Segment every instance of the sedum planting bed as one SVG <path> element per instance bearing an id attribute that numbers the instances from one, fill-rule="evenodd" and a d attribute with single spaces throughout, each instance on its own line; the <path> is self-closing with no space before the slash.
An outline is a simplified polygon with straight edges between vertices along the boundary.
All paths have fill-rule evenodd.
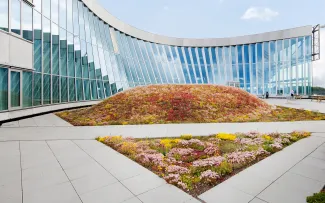
<path id="1" fill-rule="evenodd" d="M 149 85 L 151 86 L 138 87 L 119 93 L 105 100 L 97 105 L 87 108 L 56 113 L 58 116 L 72 124 L 78 126 L 117 125 L 140 124 L 190 123 L 209 123 L 232 122 L 263 122 L 286 121 L 325 120 L 325 114 L 302 110 L 281 107 L 271 106 L 262 100 L 238 88 L 214 85 Z"/>
<path id="2" fill-rule="evenodd" d="M 311 135 L 307 132 L 294 132 L 287 134 L 281 133 L 261 134 L 257 132 L 251 132 L 249 133 L 240 133 L 234 134 L 220 133 L 215 135 L 200 137 L 193 137 L 190 135 L 183 135 L 178 138 L 144 139 L 124 138 L 120 136 L 110 136 L 97 138 L 97 140 L 105 144 L 140 164 L 166 180 L 167 182 L 176 186 L 196 197 L 206 191 L 251 165 L 277 152 L 299 140 Z"/>

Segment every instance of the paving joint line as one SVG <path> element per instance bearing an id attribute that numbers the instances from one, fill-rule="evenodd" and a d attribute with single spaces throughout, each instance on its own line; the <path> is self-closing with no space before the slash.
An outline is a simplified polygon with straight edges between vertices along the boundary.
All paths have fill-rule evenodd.
<path id="1" fill-rule="evenodd" d="M 116 178 L 119 183 L 123 186 L 135 197 L 141 202 L 144 203 L 136 196 L 138 195 L 136 195 L 127 187 L 116 177 L 108 170 L 100 163 L 95 159 L 88 153 L 76 143 L 72 140 L 70 141 L 73 143 L 80 149 L 85 153 L 92 159 L 97 163 L 106 171 L 115 178 Z"/>
<path id="2" fill-rule="evenodd" d="M 50 146 L 49 147 L 48 141 L 45 141 L 47 145 L 51 151 L 53 155 L 59 164 L 61 168 L 65 174 L 68 180 L 76 193 L 82 203 L 83 203 L 83 202 L 79 194 L 76 190 L 76 189 L 72 183 L 66 172 L 57 158 L 54 152 Z"/>
<path id="3" fill-rule="evenodd" d="M 23 178 L 22 174 L 23 174 L 22 164 L 22 160 L 21 145 L 21 141 L 17 142 L 19 143 L 19 147 L 20 159 L 20 169 L 21 181 L 21 185 L 22 199 L 22 203 L 24 202 L 24 197 L 23 182 Z"/>
<path id="4" fill-rule="evenodd" d="M 265 201 L 265 200 L 258 197 L 258 195 L 259 195 L 263 192 L 269 187 L 273 184 L 279 179 L 287 173 L 294 167 L 305 159 L 311 154 L 315 151 L 321 146 L 325 143 L 325 141 L 317 147 L 311 152 L 304 157 L 299 161 L 291 167 L 280 176 L 271 183 L 266 187 L 259 193 L 253 198 L 258 198 L 264 201 Z"/>

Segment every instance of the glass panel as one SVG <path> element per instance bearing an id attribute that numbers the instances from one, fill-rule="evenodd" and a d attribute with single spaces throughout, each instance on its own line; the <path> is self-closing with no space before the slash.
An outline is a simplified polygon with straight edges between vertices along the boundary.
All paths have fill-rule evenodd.
<path id="1" fill-rule="evenodd" d="M 204 48 L 204 50 L 202 49 L 204 52 L 204 60 L 206 64 L 207 71 L 208 81 L 209 84 L 213 84 L 214 82 L 213 78 L 213 74 L 212 70 L 213 71 L 210 58 L 209 49 L 210 48 Z"/>
<path id="2" fill-rule="evenodd" d="M 73 7 L 73 3 L 71 2 L 74 0 L 67 0 L 67 30 L 72 33 L 73 33 L 73 15 L 72 11 Z"/>
<path id="3" fill-rule="evenodd" d="M 33 4 L 35 5 L 34 9 L 39 10 L 37 11 L 41 12 L 42 4 L 42 0 L 33 0 Z M 3 0 L 5 1 L 7 0 Z"/>
<path id="4" fill-rule="evenodd" d="M 105 90 L 106 96 L 107 97 L 111 96 L 111 92 L 110 85 L 108 81 L 104 81 Z"/>
<path id="5" fill-rule="evenodd" d="M 73 0 L 73 28 L 75 36 L 78 36 L 79 34 L 79 21 L 78 6 L 78 0 Z"/>
<path id="6" fill-rule="evenodd" d="M 244 69 L 245 81 L 245 85 L 244 83 L 246 90 L 246 91 L 251 92 L 250 79 L 251 78 L 250 75 L 250 61 L 251 63 L 250 58 L 249 49 L 249 45 L 244 45 Z"/>
<path id="7" fill-rule="evenodd" d="M 32 76 L 32 72 L 23 72 L 23 107 L 28 107 L 32 106 Z"/>
<path id="8" fill-rule="evenodd" d="M 81 79 L 76 79 L 77 86 L 76 84 L 77 92 L 77 100 L 80 101 L 84 100 L 83 89 L 83 84 Z"/>
<path id="9" fill-rule="evenodd" d="M 75 85 L 75 79 L 73 78 L 69 78 L 69 101 L 71 102 L 76 100 Z"/>
<path id="10" fill-rule="evenodd" d="M 103 85 L 102 81 L 97 81 L 98 93 L 98 99 L 104 99 L 104 92 Z"/>
<path id="11" fill-rule="evenodd" d="M 8 108 L 8 69 L 6 68 L 0 68 L 0 111 L 9 109 Z"/>
<path id="12" fill-rule="evenodd" d="M 245 87 L 244 84 L 244 69 L 243 58 L 242 51 L 243 47 L 242 45 L 238 45 L 237 48 L 238 61 L 239 77 L 240 88 L 244 88 Z"/>
<path id="13" fill-rule="evenodd" d="M 33 101 L 33 106 L 36 106 L 41 105 L 41 97 L 42 81 L 42 75 L 39 73 L 34 73 L 33 82 L 34 82 Z"/>
<path id="14" fill-rule="evenodd" d="M 198 54 L 199 69 L 201 70 L 202 76 L 202 80 L 203 78 L 202 82 L 205 84 L 209 83 L 208 82 L 208 80 L 206 70 L 205 64 L 203 56 L 203 53 L 204 49 L 202 48 L 197 48 Z"/>
<path id="15" fill-rule="evenodd" d="M 19 107 L 21 106 L 20 101 L 20 97 L 21 87 L 20 89 L 21 83 L 21 76 L 20 72 L 12 71 L 10 73 L 10 92 L 11 98 L 10 96 L 11 102 L 11 107 Z"/>
<path id="16" fill-rule="evenodd" d="M 219 84 L 220 80 L 219 75 L 219 70 L 217 60 L 217 52 L 216 54 L 217 48 L 213 47 L 212 49 L 211 47 L 211 54 L 213 69 L 214 80 L 214 84 Z"/>
<path id="17" fill-rule="evenodd" d="M 59 0 L 59 16 L 60 14 L 59 21 L 59 26 L 66 29 L 67 13 L 66 5 L 67 6 L 66 0 Z"/>
<path id="18" fill-rule="evenodd" d="M 52 103 L 59 103 L 60 101 L 60 96 L 59 81 L 59 76 L 52 76 Z"/>
<path id="19" fill-rule="evenodd" d="M 65 29 L 60 28 L 60 75 L 63 76 L 67 76 L 67 34 Z"/>
<path id="20" fill-rule="evenodd" d="M 91 80 L 91 98 L 92 100 L 96 100 L 97 98 L 97 85 L 95 80 Z"/>
<path id="21" fill-rule="evenodd" d="M 42 0 L 42 4 L 43 8 L 42 12 L 44 16 L 47 16 L 45 17 L 50 18 L 51 12 L 51 0 Z"/>
<path id="22" fill-rule="evenodd" d="M 21 23 L 20 16 L 20 0 L 11 0 L 11 32 L 13 32 L 19 35 L 20 35 L 21 31 L 20 30 Z M 2 19 L 2 16 L 1 17 Z"/>
<path id="23" fill-rule="evenodd" d="M 43 77 L 43 104 L 50 104 L 51 102 L 51 76 L 46 74 L 44 74 Z"/>
<path id="24" fill-rule="evenodd" d="M 47 18 L 43 17 L 43 69 L 44 73 L 51 73 L 51 26 L 50 22 Z"/>
<path id="25" fill-rule="evenodd" d="M 231 46 L 231 55 L 232 71 L 233 81 L 239 81 L 237 74 L 237 59 L 236 46 Z"/>
<path id="26" fill-rule="evenodd" d="M 68 85 L 67 78 L 65 77 L 61 77 L 61 103 L 66 102 L 68 102 Z"/>
<path id="27" fill-rule="evenodd" d="M 75 75 L 74 58 L 74 39 L 72 34 L 68 33 L 68 41 L 67 39 L 68 45 L 68 74 L 69 76 L 74 77 Z"/>
<path id="28" fill-rule="evenodd" d="M 187 65 L 185 59 L 183 52 L 182 47 L 177 47 L 178 54 L 180 59 L 180 61 L 182 68 L 181 68 L 185 78 L 185 82 L 188 84 L 192 83 L 191 82 L 190 76 Z"/>
<path id="29" fill-rule="evenodd" d="M 81 40 L 81 54 L 82 70 L 83 78 L 89 78 L 88 61 L 88 57 L 86 43 L 84 40 Z"/>
<path id="30" fill-rule="evenodd" d="M 9 23 L 8 14 L 9 16 L 8 11 L 8 0 L 0 0 L 0 13 L 2 14 L 0 18 L 0 29 L 6 31 L 8 31 L 8 25 Z M 0 109 L 1 111 L 1 106 Z"/>
<path id="31" fill-rule="evenodd" d="M 179 80 L 179 81 L 181 84 L 185 84 L 186 82 L 185 83 L 185 79 L 182 69 L 182 65 L 180 59 L 180 58 L 177 51 L 177 47 L 171 46 L 170 47 L 172 56 L 174 64 L 174 66 L 176 70 Z"/>
<path id="32" fill-rule="evenodd" d="M 32 7 L 31 7 L 24 2 L 22 2 L 22 23 L 23 37 L 24 39 L 32 41 L 33 39 L 33 31 L 32 27 L 33 23 L 33 11 Z M 1 8 L 1 4 L 0 6 Z M 1 10 L 0 12 L 1 14 Z"/>
<path id="33" fill-rule="evenodd" d="M 57 25 L 59 22 L 59 17 L 58 12 L 59 4 L 59 0 L 51 0 L 51 17 L 52 21 L 56 23 Z"/>
<path id="34" fill-rule="evenodd" d="M 59 34 L 58 25 L 52 23 L 52 56 L 52 74 L 59 75 Z"/>
<path id="35" fill-rule="evenodd" d="M 220 79 L 219 84 L 225 85 L 226 83 L 226 74 L 223 54 L 223 49 L 222 47 L 218 47 L 218 59 L 217 59 L 220 72 L 220 77 L 219 77 Z"/>
<path id="36" fill-rule="evenodd" d="M 42 71 L 42 33 L 41 14 L 37 13 L 39 12 L 34 12 L 33 22 L 34 36 L 34 67 L 35 71 L 40 72 Z"/>
<path id="37" fill-rule="evenodd" d="M 74 40 L 74 47 L 75 57 L 75 61 L 76 77 L 77 77 L 81 78 L 82 76 L 81 58 L 81 54 L 80 39 L 78 37 L 75 37 Z"/>
<path id="38" fill-rule="evenodd" d="M 91 97 L 90 88 L 89 80 L 85 80 L 83 81 L 85 96 L 85 100 L 90 100 Z"/>
<path id="39" fill-rule="evenodd" d="M 197 81 L 193 70 L 191 57 L 190 54 L 189 49 L 188 47 L 184 47 L 185 54 L 187 63 L 190 76 L 191 80 L 191 82 L 195 84 L 196 82 L 197 84 Z"/>

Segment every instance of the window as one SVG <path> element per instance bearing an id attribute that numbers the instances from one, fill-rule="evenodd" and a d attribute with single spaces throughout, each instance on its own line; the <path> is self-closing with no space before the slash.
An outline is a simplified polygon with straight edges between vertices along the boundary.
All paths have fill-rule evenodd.
<path id="1" fill-rule="evenodd" d="M 51 1 L 49 0 L 42 0 L 42 4 L 43 8 L 42 12 L 44 15 L 45 16 L 49 18 L 50 18 L 51 12 Z"/>
<path id="2" fill-rule="evenodd" d="M 34 12 L 33 22 L 34 36 L 34 67 L 35 71 L 40 72 L 41 72 L 42 68 L 42 31 L 41 18 L 41 14 L 37 13 L 39 12 Z"/>
<path id="3" fill-rule="evenodd" d="M 9 16 L 8 11 L 8 0 L 0 0 L 0 13 L 2 14 L 0 20 L 0 29 L 6 31 L 8 31 L 8 14 Z M 1 107 L 0 105 L 0 109 L 1 111 Z"/>
<path id="4" fill-rule="evenodd" d="M 13 108 L 22 106 L 21 105 L 20 99 L 21 93 L 21 73 L 17 71 L 10 71 L 10 91 L 11 107 Z"/>
<path id="5" fill-rule="evenodd" d="M 31 7 L 24 2 L 22 4 L 22 23 L 23 37 L 24 39 L 32 41 L 33 35 L 32 29 L 33 25 L 33 11 L 32 7 Z"/>
<path id="6" fill-rule="evenodd" d="M 43 104 L 50 104 L 51 102 L 51 76 L 49 75 L 44 74 L 43 77 Z"/>
<path id="7" fill-rule="evenodd" d="M 59 26 L 66 29 L 67 13 L 66 4 L 66 0 L 60 0 L 59 3 L 60 3 L 59 8 Z"/>
<path id="8" fill-rule="evenodd" d="M 58 23 L 59 16 L 58 13 L 59 4 L 58 0 L 51 0 L 51 17 L 52 21 L 56 23 L 57 25 Z"/>
<path id="9" fill-rule="evenodd" d="M 44 73 L 50 73 L 51 71 L 51 27 L 50 20 L 46 19 L 48 18 L 43 17 L 43 69 Z"/>
<path id="10" fill-rule="evenodd" d="M 59 75 L 59 34 L 58 25 L 52 23 L 52 33 L 51 31 L 52 37 L 52 74 Z"/>
<path id="11" fill-rule="evenodd" d="M 32 106 L 32 72 L 23 72 L 23 107 L 28 107 Z"/>
<path id="12" fill-rule="evenodd" d="M 20 16 L 20 0 L 12 0 L 11 9 L 12 10 L 11 15 L 11 32 L 15 33 L 19 35 L 21 34 L 21 30 L 20 29 L 21 25 Z"/>
<path id="13" fill-rule="evenodd" d="M 6 68 L 1 68 L 0 66 L 0 111 L 9 109 L 8 108 L 8 69 Z"/>

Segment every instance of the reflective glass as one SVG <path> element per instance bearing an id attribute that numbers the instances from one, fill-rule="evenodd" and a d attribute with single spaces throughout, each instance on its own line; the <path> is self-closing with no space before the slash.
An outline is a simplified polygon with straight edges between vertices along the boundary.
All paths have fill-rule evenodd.
<path id="1" fill-rule="evenodd" d="M 195 73 L 197 83 L 201 84 L 203 82 L 201 74 L 200 67 L 198 62 L 198 58 L 196 50 L 196 48 L 192 47 L 193 48 L 189 48 L 191 52 L 191 57 L 192 55 L 193 62 Z"/>
<path id="2" fill-rule="evenodd" d="M 72 13 L 73 9 L 73 0 L 67 0 L 67 30 L 72 33 L 73 33 L 73 11 Z"/>
<path id="3" fill-rule="evenodd" d="M 52 74 L 59 75 L 59 32 L 58 25 L 52 23 L 52 28 L 51 32 L 52 36 Z"/>
<path id="4" fill-rule="evenodd" d="M 42 74 L 38 73 L 34 73 L 33 78 L 33 106 L 37 106 L 42 104 L 41 98 L 42 88 Z"/>
<path id="5" fill-rule="evenodd" d="M 60 95 L 59 82 L 60 78 L 59 80 L 60 77 L 58 76 L 54 76 L 53 74 L 52 79 L 52 103 L 59 103 L 60 101 Z"/>
<path id="6" fill-rule="evenodd" d="M 224 85 L 226 82 L 226 72 L 225 67 L 223 50 L 225 50 L 222 47 L 218 47 L 217 51 L 218 53 L 217 58 L 220 74 L 219 78 L 220 78 L 219 84 L 220 84 Z"/>
<path id="7" fill-rule="evenodd" d="M 21 14 L 20 7 L 21 1 L 19 0 L 11 0 L 11 32 L 15 33 L 19 35 L 21 34 L 21 19 L 20 12 Z M 2 19 L 2 16 L 1 17 Z"/>
<path id="8" fill-rule="evenodd" d="M 61 77 L 61 103 L 68 102 L 68 82 L 66 77 Z"/>
<path id="9" fill-rule="evenodd" d="M 12 71 L 10 73 L 10 92 L 11 106 L 12 108 L 16 107 L 20 107 L 21 105 L 20 99 L 21 97 L 21 74 L 20 72 Z"/>
<path id="10" fill-rule="evenodd" d="M 182 63 L 181 64 L 180 58 L 177 51 L 177 47 L 171 46 L 168 47 L 171 49 L 171 53 L 173 58 L 174 66 L 176 70 L 178 77 L 179 81 L 181 84 L 185 84 L 186 83 L 185 81 L 185 77 L 183 72 Z"/>
<path id="11" fill-rule="evenodd" d="M 42 0 L 33 0 L 33 4 L 35 5 L 34 9 L 35 9 L 40 12 L 41 12 L 42 8 L 41 10 L 42 6 Z M 3 0 L 1 1 L 5 1 L 7 0 Z"/>
<path id="12" fill-rule="evenodd" d="M 83 78 L 89 78 L 88 62 L 88 58 L 87 49 L 86 42 L 84 40 L 80 40 L 81 42 L 81 56 L 82 70 Z"/>
<path id="13" fill-rule="evenodd" d="M 211 63 L 213 70 L 214 80 L 214 84 L 219 84 L 220 80 L 220 78 L 218 77 L 220 77 L 218 65 L 217 60 L 217 52 L 216 54 L 217 49 L 214 47 L 212 47 L 210 51 L 211 52 L 212 64 Z"/>
<path id="14" fill-rule="evenodd" d="M 73 28 L 74 35 L 78 36 L 79 34 L 79 21 L 78 6 L 78 0 L 73 0 L 73 26 L 74 30 Z"/>
<path id="15" fill-rule="evenodd" d="M 42 19 L 41 21 L 42 16 L 38 12 L 34 12 L 33 22 L 34 36 L 34 47 L 33 45 L 34 51 L 34 67 L 35 71 L 40 72 L 42 71 L 42 23 L 41 25 Z"/>
<path id="16" fill-rule="evenodd" d="M 48 18 L 43 17 L 43 69 L 44 73 L 51 73 L 51 25 L 50 20 L 46 19 Z"/>
<path id="17" fill-rule="evenodd" d="M 70 101 L 75 101 L 76 99 L 75 84 L 75 79 L 73 78 L 68 78 L 69 82 L 69 101 L 72 102 Z"/>
<path id="18" fill-rule="evenodd" d="M 163 45 L 157 44 L 156 47 L 157 45 L 159 57 L 162 67 L 165 72 L 168 84 L 169 83 L 173 83 L 173 81 L 172 76 L 170 71 L 169 66 L 167 63 L 167 60 L 165 52 L 163 50 Z"/>
<path id="19" fill-rule="evenodd" d="M 82 78 L 82 74 L 81 57 L 81 52 L 80 39 L 77 37 L 75 37 L 74 40 L 74 47 L 75 59 L 75 63 L 76 77 Z"/>
<path id="20" fill-rule="evenodd" d="M 110 85 L 108 81 L 104 81 L 105 92 L 106 96 L 107 97 L 111 96 L 111 90 Z"/>
<path id="21" fill-rule="evenodd" d="M 177 50 L 181 65 L 181 69 L 184 75 L 185 80 L 186 84 L 190 84 L 191 82 L 190 76 L 187 65 L 185 59 L 183 52 L 183 51 L 182 47 L 177 47 Z"/>
<path id="22" fill-rule="evenodd" d="M 43 74 L 43 104 L 50 104 L 51 102 L 51 76 L 46 74 Z"/>
<path id="23" fill-rule="evenodd" d="M 6 68 L 1 68 L 0 66 L 0 111 L 7 110 L 8 108 L 8 69 Z"/>
<path id="24" fill-rule="evenodd" d="M 191 48 L 185 47 L 184 48 L 185 56 L 186 56 L 185 58 L 188 66 L 187 66 L 189 71 L 190 79 L 191 77 L 191 82 L 195 84 L 197 83 L 196 77 L 193 70 L 192 61 L 189 50 Z"/>
<path id="25" fill-rule="evenodd" d="M 84 86 L 85 100 L 90 100 L 91 97 L 90 88 L 89 80 L 84 80 L 83 83 Z"/>
<path id="26" fill-rule="evenodd" d="M 97 81 L 98 93 L 98 99 L 104 99 L 104 91 L 103 84 L 101 80 L 99 80 Z"/>
<path id="27" fill-rule="evenodd" d="M 96 100 L 98 98 L 97 93 L 98 92 L 97 89 L 97 85 L 96 80 L 91 80 L 90 84 L 91 82 L 91 98 L 92 100 Z"/>
<path id="28" fill-rule="evenodd" d="M 231 55 L 232 71 L 232 75 L 233 79 L 231 80 L 236 81 L 238 81 L 238 77 L 237 72 L 238 72 L 237 63 L 237 59 L 236 46 L 231 46 Z"/>
<path id="29" fill-rule="evenodd" d="M 80 101 L 84 100 L 83 89 L 83 84 L 81 79 L 76 79 L 76 82 L 77 86 L 76 84 L 77 92 L 76 90 L 77 94 L 77 100 Z"/>
<path id="30" fill-rule="evenodd" d="M 161 62 L 157 47 L 154 43 L 149 43 L 151 44 L 152 52 L 154 57 L 153 58 L 157 65 L 157 71 L 159 71 L 161 79 L 163 84 L 166 84 L 167 82 L 165 71 L 162 68 Z"/>
<path id="31" fill-rule="evenodd" d="M 68 59 L 67 65 L 68 63 L 68 76 L 73 77 L 75 76 L 75 72 L 74 59 L 75 59 L 74 52 L 74 39 L 72 34 L 70 33 L 68 33 L 67 41 L 68 47 L 68 57 L 67 61 Z"/>
<path id="32" fill-rule="evenodd" d="M 238 45 L 237 48 L 238 62 L 238 66 L 239 78 L 240 88 L 244 88 L 244 69 L 243 54 L 242 56 L 243 50 L 243 45 Z"/>
<path id="33" fill-rule="evenodd" d="M 24 2 L 22 2 L 22 26 L 23 38 L 27 40 L 32 41 L 33 39 L 33 11 L 32 7 L 31 7 Z M 1 10 L 0 12 L 1 14 Z"/>
<path id="34" fill-rule="evenodd" d="M 58 12 L 59 6 L 59 0 L 51 0 L 51 19 L 54 23 L 58 24 L 59 22 L 59 16 Z"/>
<path id="35" fill-rule="evenodd" d="M 244 68 L 245 82 L 244 86 L 245 84 L 246 91 L 251 92 L 250 83 L 250 65 L 251 61 L 249 55 L 250 57 L 249 50 L 249 45 L 244 45 L 244 65 L 245 63 Z"/>
<path id="36" fill-rule="evenodd" d="M 198 55 L 199 68 L 201 71 L 203 81 L 201 81 L 205 84 L 209 83 L 208 82 L 207 72 L 205 64 L 204 55 L 204 49 L 202 48 L 197 48 Z"/>
<path id="37" fill-rule="evenodd" d="M 32 86 L 33 88 L 32 83 L 33 80 L 32 75 L 33 77 L 32 72 L 23 72 L 23 86 L 22 84 L 23 90 L 23 107 L 31 107 L 32 105 L 32 99 L 33 101 L 32 94 L 32 90 L 33 92 Z M 1 98 L 1 95 L 0 97 Z M 1 99 L 0 100 L 1 102 Z"/>
<path id="38" fill-rule="evenodd" d="M 169 68 L 171 75 L 173 83 L 179 83 L 178 78 L 178 76 L 174 66 L 174 63 L 173 58 L 169 49 L 169 46 L 165 45 L 163 47 L 163 51 L 165 52 L 167 57 L 166 59 L 167 59 L 165 63 L 169 66 Z"/>
<path id="39" fill-rule="evenodd" d="M 59 21 L 59 25 L 61 28 L 65 28 L 66 30 L 67 25 L 66 27 L 67 23 L 67 4 L 66 0 L 59 0 L 59 16 L 60 14 Z"/>
<path id="40" fill-rule="evenodd" d="M 264 84 L 263 77 L 263 45 L 262 43 L 258 43 L 257 46 L 257 62 L 256 66 L 257 72 L 257 92 L 255 93 L 259 94 L 263 94 L 266 92 L 263 92 L 263 82 Z"/>
<path id="41" fill-rule="evenodd" d="M 209 84 L 213 84 L 214 83 L 213 76 L 212 68 L 211 63 L 209 51 L 209 48 L 204 48 L 204 61 L 206 65 L 207 70 L 208 82 Z"/>
<path id="42" fill-rule="evenodd" d="M 42 11 L 43 15 L 47 17 L 48 18 L 50 18 L 51 14 L 51 0 L 42 0 L 42 4 L 43 8 Z"/>
<path id="43" fill-rule="evenodd" d="M 2 14 L 0 18 L 0 29 L 6 31 L 8 31 L 9 26 L 7 25 L 9 25 L 8 21 L 9 23 L 8 14 L 9 16 L 8 12 L 9 8 L 8 7 L 8 0 L 0 0 L 0 13 Z M 0 109 L 1 111 L 1 106 Z"/>
<path id="44" fill-rule="evenodd" d="M 60 75 L 63 76 L 67 76 L 67 33 L 65 29 L 60 28 Z"/>

